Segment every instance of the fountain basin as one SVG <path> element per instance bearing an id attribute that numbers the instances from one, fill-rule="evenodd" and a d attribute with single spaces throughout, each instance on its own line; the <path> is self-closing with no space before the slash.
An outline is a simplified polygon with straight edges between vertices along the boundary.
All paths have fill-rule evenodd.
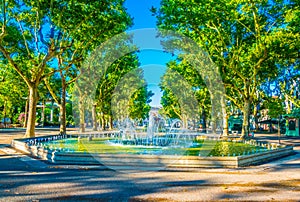
<path id="1" fill-rule="evenodd" d="M 53 164 L 82 165 L 96 165 L 100 167 L 121 170 L 131 169 L 146 170 L 158 170 L 169 169 L 208 168 L 218 168 L 222 167 L 233 168 L 243 167 L 253 165 L 262 164 L 269 161 L 294 154 L 293 148 L 288 146 L 276 146 L 276 148 L 272 145 L 264 145 L 265 148 L 275 148 L 273 149 L 262 149 L 256 153 L 238 154 L 234 156 L 196 156 L 174 155 L 169 155 L 161 154 L 157 155 L 153 154 L 129 153 L 98 153 L 71 151 L 62 150 L 58 148 L 54 149 L 50 149 L 45 147 L 40 144 L 32 145 L 28 144 L 28 142 L 37 142 L 36 138 L 32 138 L 30 139 L 19 139 L 13 140 L 11 145 L 16 149 L 21 151 L 29 155 L 46 161 Z M 46 140 L 54 136 L 48 136 L 43 138 Z"/>

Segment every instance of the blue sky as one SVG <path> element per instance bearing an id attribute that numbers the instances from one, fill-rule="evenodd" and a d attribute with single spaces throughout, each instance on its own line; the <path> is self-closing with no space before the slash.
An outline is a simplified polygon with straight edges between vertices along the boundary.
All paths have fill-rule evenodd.
<path id="1" fill-rule="evenodd" d="M 145 78 L 148 84 L 148 89 L 155 93 L 155 94 L 152 98 L 151 106 L 160 106 L 160 99 L 162 94 L 158 85 L 160 81 L 160 77 L 162 76 L 166 69 L 165 65 L 171 58 L 171 54 L 156 50 L 142 50 L 138 55 L 141 64 L 140 66 L 144 71 Z M 151 15 L 150 9 L 152 6 L 159 7 L 161 1 L 157 0 L 126 0 L 125 5 L 129 13 L 133 19 L 134 25 L 128 30 L 133 30 L 147 28 L 156 28 L 156 21 L 155 17 Z"/>
<path id="2" fill-rule="evenodd" d="M 149 11 L 152 6 L 157 7 L 161 6 L 160 5 L 160 0 L 126 0 L 125 2 L 125 6 L 130 14 L 134 19 L 134 25 L 130 29 L 150 28 L 154 28 L 156 24 L 156 20 L 154 16 L 152 16 L 150 11 Z"/>

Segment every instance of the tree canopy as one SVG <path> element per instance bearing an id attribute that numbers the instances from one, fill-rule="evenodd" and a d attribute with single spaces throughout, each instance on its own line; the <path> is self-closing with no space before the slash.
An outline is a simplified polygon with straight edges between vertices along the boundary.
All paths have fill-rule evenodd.
<path id="1" fill-rule="evenodd" d="M 276 36 L 288 37 L 289 33 L 281 33 L 286 24 L 285 20 L 287 12 L 292 12 L 294 17 L 297 13 L 289 9 L 294 6 L 294 1 L 275 1 L 263 0 L 239 1 L 235 0 L 215 1 L 210 0 L 198 1 L 162 0 L 160 8 L 152 10 L 157 18 L 157 24 L 158 28 L 177 31 L 192 39 L 200 45 L 203 50 L 207 52 L 212 60 L 219 68 L 224 83 L 226 88 L 226 97 L 243 111 L 243 135 L 248 134 L 249 124 L 249 117 L 252 103 L 256 98 L 257 91 L 260 85 L 268 78 L 273 78 L 277 76 L 278 70 L 276 65 L 279 61 L 280 55 L 277 54 L 283 51 L 282 45 L 290 42 L 279 40 Z"/>
<path id="2" fill-rule="evenodd" d="M 25 1 L 2 1 L 1 8 L 1 20 L 0 47 L 1 57 L 5 58 L 24 81 L 27 85 L 29 89 L 29 98 L 30 102 L 28 121 L 26 136 L 30 137 L 34 135 L 35 118 L 36 116 L 37 92 L 38 86 L 44 78 L 48 77 L 57 71 L 57 64 L 61 62 L 60 58 L 64 58 L 64 68 L 68 68 L 72 65 L 85 57 L 88 52 L 113 35 L 122 32 L 132 24 L 131 19 L 123 6 L 124 0 L 104 1 L 65 1 L 61 0 L 53 1 Z"/>

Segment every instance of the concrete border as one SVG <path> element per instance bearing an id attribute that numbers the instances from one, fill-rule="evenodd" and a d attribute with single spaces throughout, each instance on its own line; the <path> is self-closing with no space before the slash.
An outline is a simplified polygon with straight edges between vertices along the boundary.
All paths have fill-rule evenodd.
<path id="1" fill-rule="evenodd" d="M 184 156 L 156 155 L 145 155 L 123 154 L 96 154 L 77 152 L 70 152 L 46 149 L 42 146 L 28 144 L 28 142 L 37 140 L 39 138 L 28 138 L 26 139 L 18 139 L 12 140 L 11 146 L 24 153 L 39 159 L 45 160 L 52 164 L 75 165 L 93 165 L 102 166 L 117 169 L 128 169 L 132 168 L 143 169 L 147 169 L 157 167 L 164 169 L 173 168 L 179 169 L 196 168 L 235 168 L 261 164 L 293 154 L 295 153 L 292 146 L 279 147 L 272 150 L 267 150 L 252 154 L 237 156 L 216 157 Z M 43 139 L 52 138 L 54 136 L 44 136 Z"/>

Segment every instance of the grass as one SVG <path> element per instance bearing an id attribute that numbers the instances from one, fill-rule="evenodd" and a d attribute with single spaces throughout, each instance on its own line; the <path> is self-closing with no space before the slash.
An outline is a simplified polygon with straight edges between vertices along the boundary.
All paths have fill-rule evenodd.
<path id="1" fill-rule="evenodd" d="M 79 141 L 75 138 L 68 139 L 60 140 L 50 142 L 45 145 L 47 148 L 58 149 L 68 151 L 98 153 L 121 154 L 134 154 L 175 155 L 200 156 L 236 156 L 248 153 L 260 148 L 255 146 L 247 144 L 236 142 L 215 141 L 211 140 L 198 140 L 193 142 L 193 146 L 186 148 L 177 147 L 141 146 L 128 145 L 108 144 L 107 143 L 108 138 L 95 138 L 91 141 L 88 141 L 86 138 Z"/>

